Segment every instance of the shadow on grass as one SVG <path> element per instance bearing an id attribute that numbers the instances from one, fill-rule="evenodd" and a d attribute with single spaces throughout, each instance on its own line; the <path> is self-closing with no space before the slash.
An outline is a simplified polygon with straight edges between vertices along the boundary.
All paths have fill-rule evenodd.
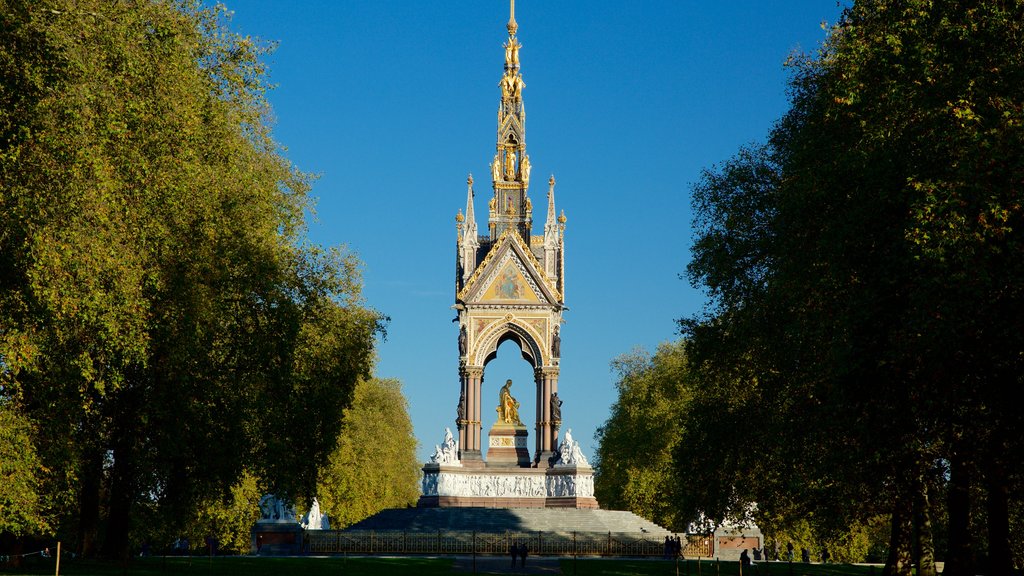
<path id="1" fill-rule="evenodd" d="M 453 558 L 390 557 L 380 558 L 309 557 L 297 558 L 235 557 L 196 557 L 190 558 L 170 557 L 136 558 L 125 567 L 116 564 L 81 560 L 62 559 L 60 574 L 70 576 L 374 576 L 410 575 L 421 576 L 443 576 L 466 573 L 453 571 Z M 740 576 L 739 563 L 703 560 L 699 566 L 696 560 L 679 561 L 634 559 L 580 559 L 563 558 L 559 562 L 562 575 L 573 576 Z M 878 576 L 880 571 L 871 567 L 840 564 L 810 564 L 773 562 L 744 569 L 743 576 Z M 20 569 L 0 568 L 1 576 L 24 576 L 53 575 L 55 571 L 54 559 L 36 559 Z"/>
<path id="2" fill-rule="evenodd" d="M 665 560 L 581 559 L 575 561 L 571 559 L 561 559 L 561 574 L 568 576 L 723 576 L 740 576 L 740 567 L 738 562 L 704 560 L 699 563 L 695 560 L 677 561 Z M 742 576 L 880 576 L 880 570 L 865 566 L 842 564 L 807 564 L 772 562 L 756 564 L 752 567 L 744 568 Z"/>
<path id="3" fill-rule="evenodd" d="M 395 575 L 436 576 L 452 574 L 452 559 L 402 558 L 304 558 L 210 557 L 172 558 L 153 557 L 133 560 L 125 567 L 117 564 L 92 561 L 62 559 L 60 574 L 70 576 L 339 576 L 388 576 Z M 55 570 L 54 560 L 39 560 L 25 565 L 22 569 L 0 569 L 0 576 L 53 575 Z"/>

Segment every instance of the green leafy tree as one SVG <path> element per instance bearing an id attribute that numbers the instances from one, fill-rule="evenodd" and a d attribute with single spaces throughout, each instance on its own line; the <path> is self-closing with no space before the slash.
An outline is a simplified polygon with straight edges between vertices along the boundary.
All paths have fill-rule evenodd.
<path id="1" fill-rule="evenodd" d="M 45 471 L 33 445 L 31 427 L 27 421 L 5 401 L 0 400 L 0 533 L 9 533 L 15 535 L 46 533 L 49 529 L 49 523 L 44 513 L 44 506 L 40 496 L 40 480 Z"/>
<path id="2" fill-rule="evenodd" d="M 692 518 L 680 515 L 672 497 L 676 492 L 672 464 L 673 450 L 685 433 L 678 425 L 687 406 L 691 386 L 682 342 L 661 344 L 653 357 L 641 350 L 619 357 L 611 365 L 618 374 L 617 384 L 618 394 L 608 419 L 594 434 L 598 444 L 595 462 L 595 496 L 604 508 L 629 510 L 667 527 L 682 531 Z"/>
<path id="3" fill-rule="evenodd" d="M 351 408 L 346 409 L 341 433 L 337 437 L 337 446 L 321 469 L 316 493 L 321 505 L 321 510 L 327 513 L 333 529 L 341 529 L 385 509 L 415 505 L 419 495 L 420 464 L 415 455 L 417 445 L 408 411 L 407 402 L 401 390 L 401 383 L 393 379 L 370 378 L 359 382 Z"/>
<path id="4" fill-rule="evenodd" d="M 1010 570 L 1009 506 L 1020 465 L 1005 458 L 1016 450 L 1022 422 L 1003 391 L 1020 388 L 1023 342 L 1015 326 L 1021 316 L 1021 164 L 1024 55 L 1014 39 L 1022 34 L 1024 4 L 1018 2 L 859 1 L 847 10 L 817 58 L 795 60 L 791 112 L 775 127 L 766 145 L 741 152 L 734 160 L 705 175 L 695 189 L 698 235 L 690 277 L 708 288 L 714 302 L 711 316 L 684 322 L 692 362 L 714 385 L 705 407 L 708 434 L 718 434 L 738 422 L 730 410 L 713 411 L 743 388 L 759 390 L 753 397 L 771 408 L 754 421 L 766 439 L 760 449 L 773 460 L 787 463 L 781 474 L 752 477 L 758 502 L 789 518 L 813 509 L 828 512 L 824 517 L 850 523 L 881 512 L 891 516 L 888 574 L 909 574 L 914 549 L 922 573 L 933 573 L 931 522 L 937 489 L 950 478 L 948 573 L 970 573 L 970 486 L 979 480 L 985 485 L 989 566 L 996 573 Z"/>
<path id="5" fill-rule="evenodd" d="M 169 527 L 184 528 L 198 503 L 228 491 L 247 469 L 272 481 L 271 490 L 296 497 L 314 492 L 319 463 L 329 455 L 357 379 L 368 375 L 381 317 L 362 307 L 357 260 L 342 250 L 322 250 L 305 242 L 303 225 L 309 180 L 286 161 L 271 137 L 262 57 L 268 48 L 227 28 L 223 8 L 204 9 L 196 2 L 4 1 L 0 3 L 0 381 L 3 391 L 36 426 L 33 443 L 48 473 L 41 489 L 62 520 L 61 529 L 77 535 L 82 553 L 126 559 L 136 513 L 143 505 Z"/>

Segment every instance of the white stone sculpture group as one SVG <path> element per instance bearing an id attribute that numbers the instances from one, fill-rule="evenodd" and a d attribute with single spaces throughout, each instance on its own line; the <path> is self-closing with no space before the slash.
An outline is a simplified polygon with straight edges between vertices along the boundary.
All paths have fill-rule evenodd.
<path id="1" fill-rule="evenodd" d="M 564 474 L 548 476 L 475 473 L 475 474 L 435 472 L 424 474 L 422 486 L 423 496 L 496 497 L 521 498 L 568 497 L 593 497 L 593 477 L 589 474 Z"/>
<path id="2" fill-rule="evenodd" d="M 302 519 L 301 524 L 304 529 L 309 530 L 330 530 L 330 525 L 328 515 L 321 512 L 320 506 L 317 498 L 314 497 L 310 510 Z"/>
<path id="3" fill-rule="evenodd" d="M 458 455 L 458 442 L 454 439 L 450 429 L 446 426 L 444 442 L 440 445 L 435 445 L 435 451 L 430 460 L 433 463 L 451 465 L 461 465 Z"/>
<path id="4" fill-rule="evenodd" d="M 571 429 L 568 429 L 563 440 L 559 446 L 558 457 L 554 464 L 554 467 L 589 466 L 589 464 L 582 452 L 578 442 L 573 439 L 571 433 Z"/>
<path id="5" fill-rule="evenodd" d="M 329 530 L 330 526 L 327 514 L 321 512 L 318 499 L 314 498 L 310 511 L 299 520 L 295 508 L 282 499 L 272 494 L 268 494 L 260 498 L 259 505 L 261 516 L 257 523 L 284 523 L 291 524 L 298 523 L 306 530 Z"/>
<path id="6" fill-rule="evenodd" d="M 258 522 L 263 523 L 295 523 L 297 516 L 294 507 L 290 506 L 285 500 L 279 498 L 272 494 L 267 494 L 262 497 L 259 502 L 259 507 L 261 516 Z"/>

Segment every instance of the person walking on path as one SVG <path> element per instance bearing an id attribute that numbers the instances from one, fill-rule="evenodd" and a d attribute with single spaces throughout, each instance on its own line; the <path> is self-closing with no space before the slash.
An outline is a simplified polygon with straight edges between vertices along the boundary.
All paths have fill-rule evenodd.
<path id="1" fill-rule="evenodd" d="M 510 548 L 509 552 L 511 556 L 511 567 L 514 568 L 515 566 L 517 557 L 519 552 L 519 548 L 517 543 L 514 543 Z"/>
<path id="2" fill-rule="evenodd" d="M 525 565 L 529 550 L 527 545 L 525 543 L 520 546 L 519 550 L 521 558 L 521 567 L 525 568 Z"/>

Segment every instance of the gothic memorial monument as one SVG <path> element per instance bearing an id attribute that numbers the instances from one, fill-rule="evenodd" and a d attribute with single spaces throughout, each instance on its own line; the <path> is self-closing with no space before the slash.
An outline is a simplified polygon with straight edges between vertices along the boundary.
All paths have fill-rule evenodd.
<path id="1" fill-rule="evenodd" d="M 554 196 L 555 178 L 549 178 L 543 235 L 532 235 L 533 206 L 528 195 L 532 165 L 526 150 L 523 88 L 514 7 L 512 0 L 503 74 L 499 83 L 501 96 L 497 117 L 496 153 L 490 166 L 493 195 L 488 202 L 488 234 L 479 234 L 474 207 L 474 179 L 468 178 L 466 213 L 457 213 L 456 301 L 461 389 L 456 412 L 457 440 L 449 429 L 424 470 L 422 506 L 553 507 L 595 508 L 592 469 L 568 430 L 560 441 L 562 399 L 558 397 L 560 354 L 560 326 L 565 305 L 564 248 L 565 215 L 556 215 Z M 534 370 L 536 414 L 533 423 L 533 455 L 531 459 L 529 431 L 516 396 L 529 393 L 529 384 L 506 380 L 485 394 L 483 385 L 486 366 L 504 341 L 513 341 Z M 483 424 L 489 424 L 486 452 L 483 446 Z"/>

